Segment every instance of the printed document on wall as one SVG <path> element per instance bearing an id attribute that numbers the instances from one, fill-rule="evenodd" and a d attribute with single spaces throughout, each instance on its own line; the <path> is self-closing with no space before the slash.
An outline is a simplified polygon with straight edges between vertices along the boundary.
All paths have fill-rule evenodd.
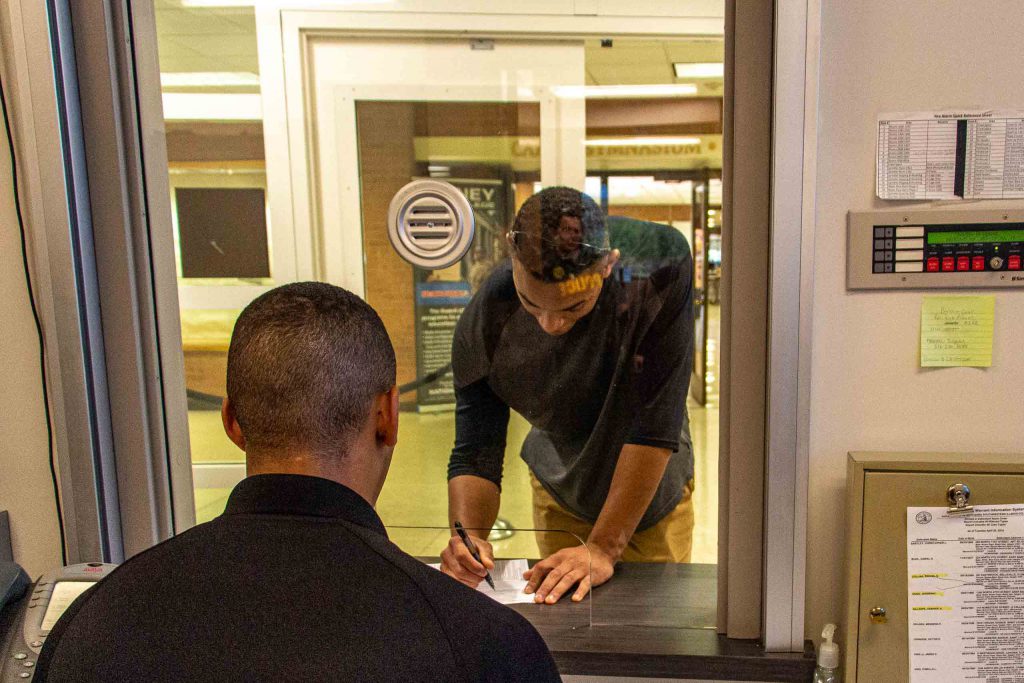
<path id="1" fill-rule="evenodd" d="M 1024 111 L 948 111 L 884 113 L 878 116 L 876 155 L 876 195 L 882 199 L 1004 199 L 1024 197 Z"/>
<path id="2" fill-rule="evenodd" d="M 945 507 L 907 507 L 909 664 L 911 683 L 946 683 L 950 681 L 1024 681 L 1024 509 L 1024 505 L 977 505 L 971 512 L 950 514 Z"/>

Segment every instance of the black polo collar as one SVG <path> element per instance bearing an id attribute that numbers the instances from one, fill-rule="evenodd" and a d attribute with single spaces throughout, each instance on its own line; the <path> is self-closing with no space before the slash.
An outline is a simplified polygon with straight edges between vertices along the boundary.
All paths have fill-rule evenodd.
<path id="1" fill-rule="evenodd" d="M 340 518 L 370 529 L 387 537 L 385 527 L 371 505 L 352 489 L 330 480 L 314 476 L 287 474 L 262 474 L 247 477 L 237 484 L 230 495 L 223 515 L 254 514 L 264 514 Z"/>

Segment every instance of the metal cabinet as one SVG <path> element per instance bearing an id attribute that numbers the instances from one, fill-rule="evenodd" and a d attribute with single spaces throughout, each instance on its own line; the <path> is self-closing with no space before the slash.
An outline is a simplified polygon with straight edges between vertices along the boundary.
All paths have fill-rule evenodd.
<path id="1" fill-rule="evenodd" d="M 848 507 L 845 645 L 846 681 L 909 681 L 906 507 L 949 505 L 946 492 L 952 484 L 963 483 L 970 487 L 972 505 L 1024 503 L 1024 455 L 1011 454 L 863 453 L 850 453 L 848 465 Z"/>

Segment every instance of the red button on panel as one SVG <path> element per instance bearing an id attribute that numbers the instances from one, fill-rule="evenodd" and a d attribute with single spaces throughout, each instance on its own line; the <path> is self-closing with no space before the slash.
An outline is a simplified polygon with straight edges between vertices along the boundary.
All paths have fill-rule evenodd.
<path id="1" fill-rule="evenodd" d="M 1010 255 L 1008 258 L 1008 270 L 1021 270 L 1021 255 Z"/>
<path id="2" fill-rule="evenodd" d="M 970 260 L 968 256 L 957 256 L 957 271 L 963 271 L 970 270 Z"/>
<path id="3" fill-rule="evenodd" d="M 953 271 L 955 266 L 954 257 L 949 256 L 942 258 L 942 271 Z"/>
<path id="4" fill-rule="evenodd" d="M 985 270 L 985 258 L 982 256 L 974 256 L 972 259 L 972 270 L 977 271 Z"/>
<path id="5" fill-rule="evenodd" d="M 926 272 L 939 272 L 939 257 L 929 257 L 926 262 Z"/>

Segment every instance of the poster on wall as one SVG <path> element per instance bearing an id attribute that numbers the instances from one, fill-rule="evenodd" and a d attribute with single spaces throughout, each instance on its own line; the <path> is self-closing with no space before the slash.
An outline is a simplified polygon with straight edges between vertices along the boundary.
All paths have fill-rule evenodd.
<path id="1" fill-rule="evenodd" d="M 416 309 L 415 324 L 417 369 L 420 378 L 445 367 L 450 363 L 454 331 L 459 318 L 471 298 L 470 286 L 467 281 L 436 281 L 417 282 L 415 302 Z M 443 376 L 433 382 L 423 384 L 417 390 L 417 405 L 420 410 L 441 410 L 454 407 L 455 399 L 452 372 L 450 368 Z"/>
<path id="2" fill-rule="evenodd" d="M 510 217 L 506 181 L 499 179 L 464 179 L 455 178 L 447 180 L 465 195 L 474 211 L 476 224 L 476 235 L 472 250 L 467 256 L 467 272 L 480 262 L 489 262 L 498 258 L 500 251 L 500 242 L 509 228 Z"/>

